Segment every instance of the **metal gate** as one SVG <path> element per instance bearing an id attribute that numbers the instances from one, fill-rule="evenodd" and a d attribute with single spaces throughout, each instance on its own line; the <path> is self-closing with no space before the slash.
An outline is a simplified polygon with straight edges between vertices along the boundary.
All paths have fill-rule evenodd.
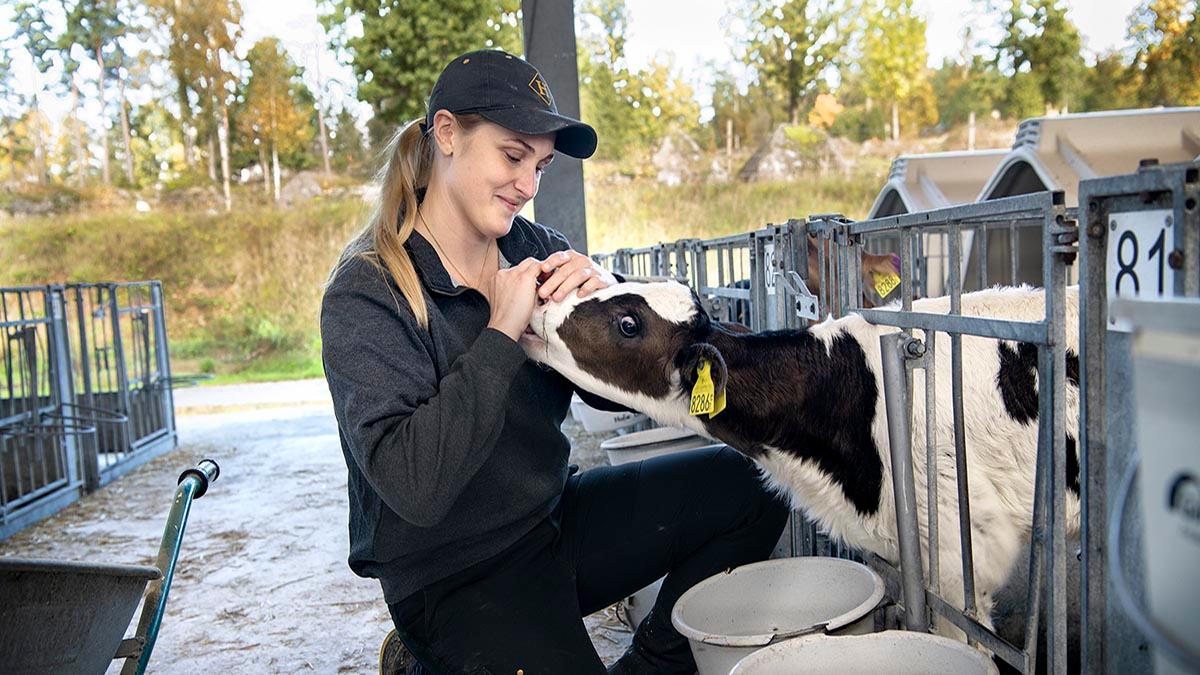
<path id="1" fill-rule="evenodd" d="M 0 328 L 3 332 L 0 403 L 0 540 L 78 499 L 82 492 L 93 490 L 176 445 L 176 437 L 162 290 L 160 282 L 56 285 L 0 289 Z"/>

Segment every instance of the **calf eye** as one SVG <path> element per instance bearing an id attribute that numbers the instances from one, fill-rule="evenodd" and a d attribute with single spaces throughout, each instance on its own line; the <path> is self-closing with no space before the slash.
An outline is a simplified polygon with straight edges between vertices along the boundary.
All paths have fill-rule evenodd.
<path id="1" fill-rule="evenodd" d="M 618 326 L 621 333 L 626 337 L 634 337 L 640 332 L 640 324 L 637 318 L 631 315 L 623 315 L 618 321 Z"/>

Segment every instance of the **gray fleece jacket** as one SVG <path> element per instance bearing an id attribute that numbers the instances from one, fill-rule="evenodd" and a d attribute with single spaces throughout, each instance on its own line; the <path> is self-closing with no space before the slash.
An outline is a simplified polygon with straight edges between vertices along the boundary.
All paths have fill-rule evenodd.
<path id="1" fill-rule="evenodd" d="M 388 604 L 397 602 L 427 585 L 501 552 L 549 515 L 557 503 L 568 475 L 569 442 L 560 431 L 573 389 L 564 378 L 527 360 L 519 345 L 501 332 L 486 328 L 490 313 L 486 299 L 475 290 L 454 286 L 431 244 L 415 232 L 406 245 L 425 287 L 429 311 L 429 330 L 422 329 L 392 280 L 364 260 L 349 261 L 327 288 L 321 307 L 322 356 L 348 470 L 350 566 L 358 575 L 379 578 Z M 541 258 L 570 246 L 560 233 L 517 216 L 509 234 L 497 241 L 503 256 L 514 264 L 528 257 Z"/>

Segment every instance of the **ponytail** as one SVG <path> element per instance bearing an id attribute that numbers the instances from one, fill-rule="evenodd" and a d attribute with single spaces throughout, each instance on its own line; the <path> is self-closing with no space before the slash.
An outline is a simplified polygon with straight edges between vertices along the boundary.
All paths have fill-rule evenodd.
<path id="1" fill-rule="evenodd" d="M 345 247 L 327 282 L 331 283 L 346 263 L 355 258 L 363 258 L 393 279 L 422 328 L 428 329 L 428 307 L 419 276 L 404 244 L 414 231 L 418 216 L 418 191 L 427 188 L 431 177 L 434 155 L 433 133 L 423 133 L 421 126 L 422 118 L 409 123 L 393 135 L 384 152 L 386 160 L 375 178 L 381 192 L 367 224 Z M 454 115 L 455 124 L 466 134 L 485 121 L 483 117 L 474 113 Z"/>
<path id="2" fill-rule="evenodd" d="M 433 153 L 431 139 L 421 131 L 420 119 L 408 124 L 392 136 L 384 152 L 386 160 L 375 178 L 380 190 L 376 204 L 366 225 L 346 246 L 327 283 L 332 282 L 346 263 L 355 258 L 364 258 L 393 279 L 422 328 L 428 329 L 428 307 L 416 269 L 404 245 L 415 229 L 418 205 L 417 190 L 427 186 L 432 164 Z"/>

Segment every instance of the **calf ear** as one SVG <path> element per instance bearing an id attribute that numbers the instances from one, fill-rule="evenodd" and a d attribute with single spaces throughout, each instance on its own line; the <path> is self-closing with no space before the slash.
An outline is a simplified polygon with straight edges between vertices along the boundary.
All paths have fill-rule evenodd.
<path id="1" fill-rule="evenodd" d="M 679 351 L 674 362 L 680 373 L 681 385 L 684 391 L 691 391 L 696 382 L 698 371 L 702 360 L 707 360 L 711 365 L 711 376 L 717 393 L 724 391 L 727 384 L 727 366 L 720 351 L 712 344 L 704 342 L 692 344 Z"/>

